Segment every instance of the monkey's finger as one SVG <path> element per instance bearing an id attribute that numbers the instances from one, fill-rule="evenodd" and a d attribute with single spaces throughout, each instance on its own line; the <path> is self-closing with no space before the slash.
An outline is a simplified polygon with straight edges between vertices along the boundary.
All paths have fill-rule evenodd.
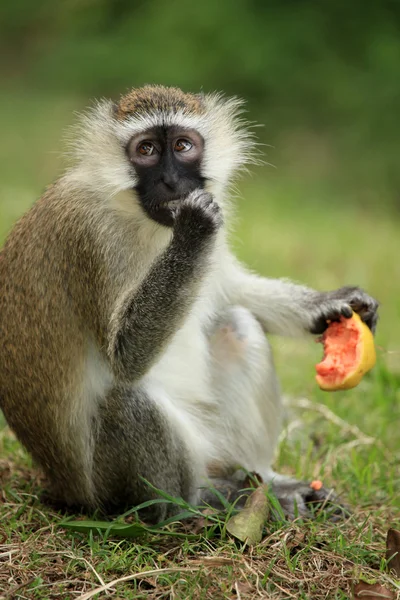
<path id="1" fill-rule="evenodd" d="M 353 312 L 350 305 L 347 304 L 343 304 L 341 308 L 341 315 L 345 317 L 346 318 L 351 318 Z"/>
<path id="2" fill-rule="evenodd" d="M 310 331 L 314 334 L 320 335 L 326 330 L 330 322 L 335 321 L 339 321 L 342 316 L 349 318 L 351 317 L 353 311 L 348 304 L 344 303 L 338 306 L 336 305 L 327 307 L 327 309 L 323 310 L 319 316 L 315 319 Z"/>
<path id="3" fill-rule="evenodd" d="M 358 304 L 351 302 L 351 305 L 353 309 L 367 325 L 373 332 L 375 331 L 378 319 L 377 308 L 378 310 L 378 302 L 374 301 L 368 303 Z"/>

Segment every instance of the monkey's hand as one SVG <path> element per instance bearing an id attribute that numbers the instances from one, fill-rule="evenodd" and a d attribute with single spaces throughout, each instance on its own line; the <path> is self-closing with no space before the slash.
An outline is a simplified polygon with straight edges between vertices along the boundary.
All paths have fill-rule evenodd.
<path id="1" fill-rule="evenodd" d="M 313 294 L 310 313 L 310 322 L 309 331 L 314 334 L 322 334 L 328 325 L 327 321 L 337 321 L 342 316 L 349 318 L 353 311 L 359 314 L 361 318 L 374 333 L 375 331 L 378 318 L 377 310 L 379 305 L 378 301 L 373 298 L 360 288 L 356 287 L 343 287 L 337 290 L 329 292 L 317 292 Z"/>
<path id="2" fill-rule="evenodd" d="M 175 221 L 174 230 L 175 237 L 183 237 L 186 241 L 189 235 L 190 243 L 195 243 L 197 239 L 203 239 L 215 235 L 223 223 L 222 215 L 219 206 L 210 193 L 200 189 L 196 189 L 190 194 L 182 202 L 175 211 L 174 218 Z"/>

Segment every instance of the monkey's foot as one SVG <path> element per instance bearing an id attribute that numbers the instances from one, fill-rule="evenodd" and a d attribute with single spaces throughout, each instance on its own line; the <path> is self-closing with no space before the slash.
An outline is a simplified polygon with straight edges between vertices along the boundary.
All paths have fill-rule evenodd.
<path id="1" fill-rule="evenodd" d="M 272 519 L 276 521 L 283 520 L 293 520 L 298 517 L 309 519 L 313 518 L 322 512 L 332 521 L 342 520 L 350 516 L 350 510 L 338 500 L 338 496 L 330 489 L 323 487 L 316 489 L 309 483 L 300 481 L 281 475 L 274 474 L 274 478 L 267 483 L 262 484 L 268 489 L 280 505 L 280 509 L 272 507 L 270 513 Z M 253 486 L 254 482 L 238 481 L 228 478 L 211 478 L 209 487 L 202 488 L 201 499 L 202 503 L 219 510 L 226 508 L 221 498 L 225 499 L 229 504 L 234 504 L 237 509 L 242 509 L 248 497 L 254 490 Z"/>
<path id="2" fill-rule="evenodd" d="M 289 478 L 285 479 L 280 475 L 277 481 L 270 482 L 270 489 L 272 493 L 278 501 L 282 510 L 283 516 L 287 519 L 292 520 L 298 517 L 308 518 L 312 518 L 322 511 L 326 514 L 329 519 L 334 521 L 344 519 L 350 517 L 350 512 L 348 508 L 340 502 L 333 490 L 322 487 L 319 489 L 314 489 L 310 483 L 304 482 Z M 277 509 L 272 511 L 273 520 L 280 520 L 282 516 Z"/>

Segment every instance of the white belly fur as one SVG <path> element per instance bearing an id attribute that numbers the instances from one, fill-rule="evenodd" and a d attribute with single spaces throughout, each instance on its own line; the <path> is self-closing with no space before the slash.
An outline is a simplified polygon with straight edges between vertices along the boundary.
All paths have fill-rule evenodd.
<path id="1" fill-rule="evenodd" d="M 145 377 L 146 388 L 153 398 L 175 423 L 181 433 L 186 438 L 188 446 L 193 452 L 196 462 L 204 464 L 199 468 L 204 471 L 204 465 L 217 457 L 218 452 L 214 445 L 211 423 L 215 421 L 217 411 L 217 400 L 211 388 L 210 353 L 205 327 L 213 319 L 215 302 L 207 293 L 207 296 L 199 297 L 182 327 L 174 336 L 166 351 Z"/>
<path id="2" fill-rule="evenodd" d="M 214 403 L 210 391 L 209 362 L 209 344 L 202 324 L 209 319 L 202 317 L 196 305 L 182 327 L 174 336 L 166 351 L 145 378 L 160 386 L 169 397 L 174 405 L 190 412 L 200 405 L 209 405 Z"/>

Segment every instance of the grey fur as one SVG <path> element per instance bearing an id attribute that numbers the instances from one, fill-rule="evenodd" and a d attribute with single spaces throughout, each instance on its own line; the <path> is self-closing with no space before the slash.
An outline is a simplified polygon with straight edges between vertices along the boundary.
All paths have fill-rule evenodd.
<path id="1" fill-rule="evenodd" d="M 108 513 L 143 502 L 158 496 L 150 490 L 145 481 L 174 496 L 182 497 L 188 500 L 194 500 L 198 477 L 190 460 L 190 452 L 180 434 L 173 428 L 149 395 L 139 387 L 133 390 L 131 386 L 121 386 L 112 390 L 100 409 L 98 417 L 98 428 L 94 453 L 94 464 L 93 477 L 99 505 Z M 155 521 L 165 518 L 174 509 L 173 505 L 157 504 L 146 511 L 146 518 Z"/>

